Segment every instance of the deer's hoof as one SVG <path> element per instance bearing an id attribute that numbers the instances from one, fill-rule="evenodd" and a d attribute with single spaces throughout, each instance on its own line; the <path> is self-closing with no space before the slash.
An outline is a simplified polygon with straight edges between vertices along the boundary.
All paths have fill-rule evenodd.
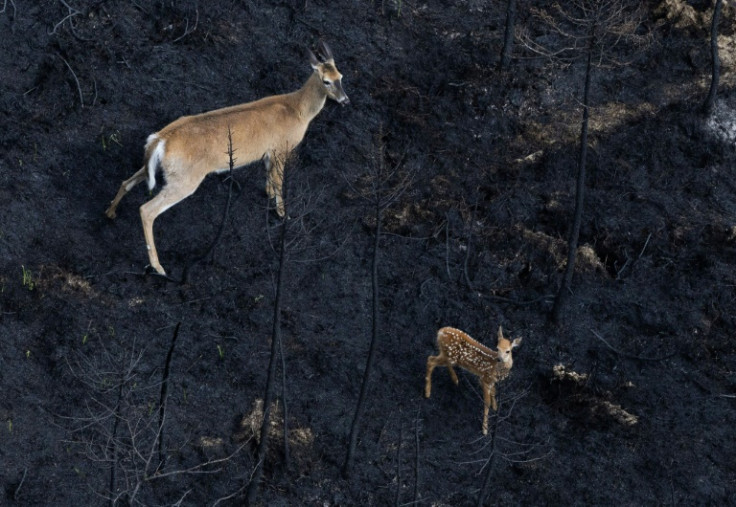
<path id="1" fill-rule="evenodd" d="M 164 277 L 168 278 L 168 277 L 165 271 L 161 266 L 155 267 L 149 264 L 145 268 L 145 274 L 150 275 L 155 275 Z"/>

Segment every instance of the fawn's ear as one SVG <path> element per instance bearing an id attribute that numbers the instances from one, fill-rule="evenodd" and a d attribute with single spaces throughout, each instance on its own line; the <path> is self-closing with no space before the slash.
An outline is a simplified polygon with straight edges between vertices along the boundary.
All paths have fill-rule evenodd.
<path id="1" fill-rule="evenodd" d="M 502 326 L 499 326 L 498 332 L 497 336 L 499 340 L 504 338 L 503 335 Z"/>
<path id="2" fill-rule="evenodd" d="M 514 339 L 511 345 L 511 347 L 512 349 L 520 345 L 522 341 L 522 338 L 518 338 Z"/>

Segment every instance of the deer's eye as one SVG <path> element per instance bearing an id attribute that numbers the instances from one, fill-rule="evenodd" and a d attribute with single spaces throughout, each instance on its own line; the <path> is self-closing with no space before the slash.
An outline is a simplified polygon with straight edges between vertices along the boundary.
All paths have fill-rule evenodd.
<path id="1" fill-rule="evenodd" d="M 323 80 L 323 84 L 328 87 L 330 87 L 332 84 L 332 82 L 328 80 Z"/>

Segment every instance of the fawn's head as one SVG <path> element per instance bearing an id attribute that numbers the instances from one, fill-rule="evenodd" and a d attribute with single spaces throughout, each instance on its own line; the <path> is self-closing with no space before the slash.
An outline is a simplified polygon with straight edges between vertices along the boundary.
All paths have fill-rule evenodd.
<path id="1" fill-rule="evenodd" d="M 511 341 L 504 337 L 503 334 L 502 327 L 499 326 L 498 332 L 497 353 L 497 361 L 503 363 L 508 367 L 510 367 L 513 361 L 512 356 L 512 349 L 520 345 L 522 338 L 517 338 Z"/>
<path id="2" fill-rule="evenodd" d="M 308 51 L 310 63 L 313 69 L 319 76 L 322 82 L 325 91 L 328 97 L 342 105 L 346 105 L 350 102 L 348 97 L 344 91 L 341 84 L 342 75 L 336 68 L 333 55 L 328 45 L 324 42 L 320 42 L 318 51 L 319 59 L 312 51 Z"/>

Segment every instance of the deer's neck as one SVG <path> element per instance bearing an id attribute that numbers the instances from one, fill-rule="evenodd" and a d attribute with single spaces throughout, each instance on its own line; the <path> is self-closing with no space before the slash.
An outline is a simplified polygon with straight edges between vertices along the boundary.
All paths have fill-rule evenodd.
<path id="1" fill-rule="evenodd" d="M 302 117 L 310 122 L 322 109 L 326 101 L 327 95 L 319 75 L 314 71 L 305 84 L 294 94 L 297 101 L 297 107 Z"/>

